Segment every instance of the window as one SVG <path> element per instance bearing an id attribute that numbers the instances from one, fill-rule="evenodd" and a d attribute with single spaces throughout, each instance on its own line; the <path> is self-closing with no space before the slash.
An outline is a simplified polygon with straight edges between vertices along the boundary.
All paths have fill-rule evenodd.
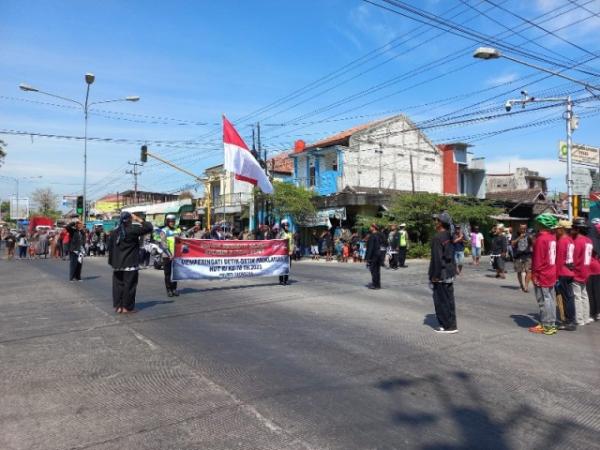
<path id="1" fill-rule="evenodd" d="M 338 165 L 337 158 L 333 161 L 332 168 L 333 171 L 337 171 L 338 169 Z"/>
<path id="2" fill-rule="evenodd" d="M 315 186 L 315 168 L 313 165 L 311 168 L 310 166 L 309 177 L 309 186 L 311 187 Z"/>

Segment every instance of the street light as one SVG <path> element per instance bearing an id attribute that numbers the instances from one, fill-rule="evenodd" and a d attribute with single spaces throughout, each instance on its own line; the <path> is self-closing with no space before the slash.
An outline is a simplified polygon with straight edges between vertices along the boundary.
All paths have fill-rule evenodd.
<path id="1" fill-rule="evenodd" d="M 503 58 L 517 63 L 523 65 L 539 70 L 584 86 L 588 90 L 600 90 L 600 87 L 592 85 L 583 81 L 565 75 L 560 72 L 551 70 L 544 67 L 532 64 L 505 54 L 501 52 L 497 49 L 492 47 L 478 47 L 473 54 L 473 57 L 479 59 L 487 60 Z"/>
<path id="2" fill-rule="evenodd" d="M 89 93 L 91 84 L 93 84 L 95 80 L 95 75 L 91 73 L 86 73 L 84 78 L 87 86 L 85 100 L 83 103 L 79 101 L 69 98 L 46 92 L 40 90 L 27 84 L 22 83 L 18 86 L 22 91 L 29 92 L 35 92 L 70 102 L 75 103 L 81 107 L 84 113 L 84 120 L 85 124 L 84 135 L 84 163 L 83 186 L 83 222 L 86 223 L 88 210 L 87 212 L 87 140 L 88 118 L 89 108 L 93 105 L 123 101 L 136 102 L 140 100 L 140 96 L 129 96 L 122 98 L 93 102 L 89 103 Z"/>

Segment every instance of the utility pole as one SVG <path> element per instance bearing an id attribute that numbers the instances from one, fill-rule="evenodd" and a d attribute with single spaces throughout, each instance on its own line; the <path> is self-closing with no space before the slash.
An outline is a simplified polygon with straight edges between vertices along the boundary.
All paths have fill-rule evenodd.
<path id="1" fill-rule="evenodd" d="M 382 157 L 383 151 L 381 147 L 381 144 L 379 144 L 379 149 L 374 150 L 374 152 L 379 154 L 379 180 L 378 185 L 379 193 L 381 193 L 382 185 Z"/>
<path id="2" fill-rule="evenodd" d="M 141 175 L 141 172 L 138 172 L 137 168 L 141 166 L 143 166 L 143 164 L 135 162 L 128 161 L 129 165 L 133 166 L 133 170 L 127 170 L 125 174 L 129 174 L 133 175 L 134 179 L 134 203 L 137 204 L 138 202 L 138 176 Z"/>

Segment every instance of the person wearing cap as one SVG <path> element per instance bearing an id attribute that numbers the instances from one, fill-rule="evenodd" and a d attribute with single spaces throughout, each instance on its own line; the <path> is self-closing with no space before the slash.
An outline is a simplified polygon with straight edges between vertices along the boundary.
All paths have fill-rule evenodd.
<path id="1" fill-rule="evenodd" d="M 294 253 L 294 237 L 293 233 L 289 229 L 289 223 L 287 219 L 281 220 L 281 228 L 277 236 L 277 239 L 282 239 L 288 241 L 289 269 L 291 269 L 291 260 Z M 289 272 L 279 276 L 279 284 L 284 286 L 288 285 L 289 277 Z"/>
<path id="2" fill-rule="evenodd" d="M 527 231 L 527 224 L 520 224 L 518 234 L 511 242 L 511 247 L 513 250 L 514 268 L 522 291 L 527 293 L 529 290 L 529 284 L 531 280 L 531 268 L 532 246 L 532 240 L 531 236 Z"/>
<path id="3" fill-rule="evenodd" d="M 505 279 L 505 260 L 507 252 L 507 243 L 504 230 L 504 224 L 498 224 L 495 228 L 495 235 L 493 239 L 491 245 L 491 256 L 493 264 L 493 267 L 496 271 L 496 278 L 500 278 Z"/>
<path id="4" fill-rule="evenodd" d="M 119 224 L 111 233 L 108 242 L 108 249 L 109 253 L 108 262 L 113 269 L 113 284 L 112 288 L 113 300 L 113 306 L 117 313 L 131 313 L 135 311 L 135 303 L 138 280 L 140 245 L 140 238 L 153 230 L 152 224 L 129 212 L 121 212 Z"/>
<path id="5" fill-rule="evenodd" d="M 380 270 L 381 266 L 381 258 L 385 255 L 385 251 L 382 256 L 381 250 L 382 245 L 386 242 L 382 241 L 377 224 L 373 223 L 370 227 L 370 233 L 367 241 L 365 258 L 367 263 L 367 266 L 370 270 L 372 281 L 367 287 L 370 289 L 381 289 L 381 284 Z"/>
<path id="6" fill-rule="evenodd" d="M 557 242 L 553 231 L 556 227 L 558 223 L 557 218 L 549 214 L 544 213 L 536 217 L 536 225 L 539 231 L 533 243 L 532 266 L 532 279 L 535 289 L 535 295 L 539 308 L 540 322 L 536 325 L 529 328 L 529 332 L 549 335 L 553 335 L 557 333 L 556 320 L 556 303 L 554 289 L 557 280 L 556 257 Z"/>
<path id="7" fill-rule="evenodd" d="M 165 218 L 165 225 L 161 230 L 160 234 L 161 246 L 164 251 L 163 255 L 163 265 L 165 285 L 168 297 L 179 296 L 177 289 L 177 282 L 171 281 L 172 267 L 172 262 L 175 252 L 175 238 L 181 236 L 182 232 L 176 225 L 176 216 L 173 214 L 167 214 Z"/>
<path id="8" fill-rule="evenodd" d="M 575 312 L 575 307 L 573 289 L 573 258 L 575 247 L 573 241 L 570 236 L 572 225 L 570 221 L 566 220 L 560 220 L 556 229 L 557 248 L 556 257 L 556 265 L 558 281 L 556 285 L 557 303 L 560 312 L 562 303 L 565 319 L 565 321 L 558 326 L 558 329 L 572 331 L 576 331 Z"/>
<path id="9" fill-rule="evenodd" d="M 455 307 L 455 301 L 453 284 L 455 275 L 454 252 L 453 239 L 451 233 L 452 219 L 448 213 L 445 212 L 433 215 L 436 233 L 431 242 L 431 256 L 428 274 L 433 291 L 433 298 L 435 311 L 439 326 L 435 331 L 439 333 L 453 334 L 458 332 Z"/>
<path id="10" fill-rule="evenodd" d="M 571 235 L 574 243 L 573 268 L 574 277 L 573 288 L 575 303 L 575 312 L 576 322 L 579 327 L 591 322 L 589 300 L 586 286 L 590 272 L 590 266 L 592 258 L 593 248 L 592 241 L 587 237 L 588 227 L 585 218 L 577 217 L 573 220 Z"/>
<path id="11" fill-rule="evenodd" d="M 408 245 L 408 234 L 406 230 L 406 224 L 402 222 L 399 226 L 399 237 L 398 260 L 398 266 L 402 268 L 406 268 L 406 260 Z"/>

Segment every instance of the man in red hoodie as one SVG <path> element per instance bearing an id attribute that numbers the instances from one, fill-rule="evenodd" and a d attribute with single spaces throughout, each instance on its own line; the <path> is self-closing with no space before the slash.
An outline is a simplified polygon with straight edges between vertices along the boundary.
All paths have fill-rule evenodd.
<path id="1" fill-rule="evenodd" d="M 574 275 L 573 270 L 573 258 L 575 246 L 570 236 L 570 232 L 573 224 L 567 220 L 560 220 L 556 229 L 557 247 L 556 267 L 557 269 L 558 282 L 556 286 L 556 293 L 562 297 L 564 303 L 565 309 L 566 322 L 559 325 L 558 329 L 572 331 L 576 330 L 574 297 L 572 284 Z"/>
<path id="2" fill-rule="evenodd" d="M 557 226 L 558 222 L 556 218 L 550 214 L 540 214 L 536 219 L 536 224 L 539 231 L 533 244 L 532 267 L 532 278 L 535 288 L 535 295 L 538 303 L 540 315 L 540 323 L 534 327 L 528 328 L 530 332 L 548 335 L 553 335 L 557 333 L 556 320 L 556 302 L 554 294 L 554 287 L 557 280 L 556 257 L 556 239 L 553 231 Z"/>
<path id="3" fill-rule="evenodd" d="M 590 308 L 586 285 L 590 272 L 590 266 L 592 258 L 593 246 L 592 242 L 587 236 L 588 227 L 585 218 L 578 217 L 573 220 L 573 226 L 571 231 L 571 235 L 575 246 L 573 261 L 573 271 L 574 275 L 573 288 L 575 303 L 575 312 L 577 325 L 582 326 L 590 322 Z"/>

